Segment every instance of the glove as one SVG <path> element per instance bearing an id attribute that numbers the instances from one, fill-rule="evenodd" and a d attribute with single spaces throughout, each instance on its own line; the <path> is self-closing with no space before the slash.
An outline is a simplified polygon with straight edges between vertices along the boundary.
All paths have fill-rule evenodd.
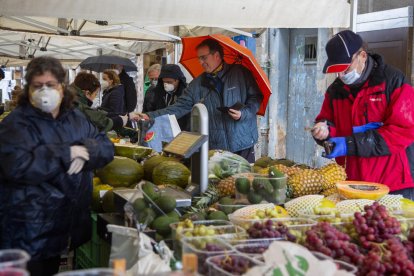
<path id="1" fill-rule="evenodd" d="M 128 114 L 123 116 L 122 115 L 118 116 L 121 117 L 121 118 L 123 122 L 123 126 L 125 126 L 127 124 L 128 120 Z"/>
<path id="2" fill-rule="evenodd" d="M 345 156 L 347 153 L 347 148 L 346 141 L 345 137 L 336 137 L 328 139 L 329 142 L 333 143 L 334 146 L 332 151 L 331 154 L 323 156 L 330 159 L 342 156 Z"/>
<path id="3" fill-rule="evenodd" d="M 77 158 L 80 158 L 86 161 L 90 160 L 89 159 L 89 154 L 86 147 L 77 145 L 75 145 L 70 147 L 70 160 L 72 161 Z"/>
<path id="4" fill-rule="evenodd" d="M 78 174 L 82 169 L 85 163 L 85 160 L 79 157 L 78 157 L 74 159 L 71 164 L 68 171 L 66 172 L 70 175 L 74 174 Z"/>
<path id="5" fill-rule="evenodd" d="M 377 129 L 383 125 L 383 123 L 381 122 L 373 122 L 360 126 L 353 127 L 353 133 L 360 133 L 368 131 L 368 130 Z"/>

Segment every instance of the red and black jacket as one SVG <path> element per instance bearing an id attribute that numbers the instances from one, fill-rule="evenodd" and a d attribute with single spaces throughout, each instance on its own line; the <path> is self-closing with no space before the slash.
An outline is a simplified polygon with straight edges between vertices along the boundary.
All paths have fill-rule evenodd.
<path id="1" fill-rule="evenodd" d="M 356 180 L 378 182 L 388 185 L 391 191 L 414 187 L 414 89 L 410 86 L 401 72 L 390 66 L 383 63 L 381 56 L 377 55 L 369 55 L 375 60 L 375 65 L 366 82 L 357 89 L 346 85 L 338 78 L 328 87 L 320 113 L 316 118 L 316 121 L 327 121 L 330 129 L 330 137 L 346 137 L 347 149 L 347 156 L 335 158 L 338 163 L 345 166 L 349 180 Z M 378 129 L 354 134 L 351 127 L 364 125 L 371 122 L 382 122 L 383 126 Z"/>

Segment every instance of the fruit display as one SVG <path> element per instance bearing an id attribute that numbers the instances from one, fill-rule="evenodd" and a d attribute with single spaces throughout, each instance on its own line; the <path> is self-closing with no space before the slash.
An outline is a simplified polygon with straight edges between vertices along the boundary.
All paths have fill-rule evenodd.
<path id="1" fill-rule="evenodd" d="M 253 179 L 254 178 L 254 174 L 250 173 L 240 173 L 242 174 L 238 174 L 221 179 L 217 184 L 217 188 L 219 193 L 219 196 L 223 197 L 228 196 L 234 196 L 236 192 L 237 186 L 237 185 L 242 189 L 246 189 L 247 185 L 243 182 L 249 183 L 249 189 L 250 187 L 250 183 Z M 238 179 L 240 178 L 241 180 Z"/>
<path id="2" fill-rule="evenodd" d="M 336 185 L 339 194 L 343 197 L 347 199 L 364 199 L 377 200 L 388 194 L 389 190 L 388 186 L 382 184 L 370 182 L 358 181 L 340 181 L 336 183 Z"/>
<path id="3" fill-rule="evenodd" d="M 103 183 L 108 184 L 114 187 L 129 187 L 136 184 L 143 178 L 144 174 L 144 170 L 142 166 L 134 160 L 126 157 L 115 156 L 113 161 L 112 161 L 104 167 L 96 171 L 96 174 L 100 179 Z"/>
<path id="4" fill-rule="evenodd" d="M 222 240 L 218 238 L 212 237 L 195 237 L 191 238 L 183 238 L 181 242 L 182 244 L 182 254 L 196 254 L 198 261 L 198 272 L 202 275 L 208 275 L 209 267 L 206 261 L 209 257 L 224 254 L 230 254 L 235 251 L 231 246 Z"/>
<path id="5" fill-rule="evenodd" d="M 240 227 L 232 225 L 216 225 L 218 226 L 210 225 L 206 225 L 200 224 L 193 227 L 195 228 L 187 228 L 181 229 L 177 226 L 176 233 L 176 239 L 179 240 L 185 237 L 192 237 L 213 236 L 217 237 L 219 236 L 223 238 L 241 238 L 245 237 L 245 230 Z"/>
<path id="6" fill-rule="evenodd" d="M 184 188 L 188 185 L 188 181 L 191 173 L 187 167 L 181 163 L 177 161 L 164 161 L 159 164 L 153 169 L 152 178 L 154 184 L 158 185 L 162 185 L 169 184 L 177 186 Z"/>
<path id="7" fill-rule="evenodd" d="M 224 255 L 214 256 L 207 259 L 207 263 L 210 267 L 209 271 L 209 275 L 227 276 L 228 275 L 242 275 L 246 273 L 252 267 L 260 264 L 259 262 L 244 255 L 232 254 L 228 254 Z"/>
<path id="8" fill-rule="evenodd" d="M 140 160 L 146 157 L 152 153 L 152 149 L 148 147 L 141 146 L 133 144 L 124 144 L 114 143 L 115 149 L 115 155 L 120 156 L 127 157 L 134 160 Z"/>
<path id="9" fill-rule="evenodd" d="M 172 236 L 174 240 L 176 236 L 183 236 L 183 231 L 185 230 L 189 230 L 188 232 L 192 234 L 192 236 L 208 236 L 208 234 L 206 230 L 208 230 L 208 227 L 213 227 L 213 229 L 214 233 L 213 232 L 209 232 L 209 234 L 214 234 L 217 232 L 214 229 L 215 226 L 228 226 L 228 225 L 232 226 L 232 225 L 229 221 L 221 220 L 211 220 L 197 221 L 193 221 L 189 219 L 185 219 L 176 223 L 171 224 L 170 227 L 172 230 L 173 235 Z M 192 231 L 196 229 L 197 227 L 197 231 Z M 202 231 L 198 231 L 201 229 L 203 229 Z"/>
<path id="10" fill-rule="evenodd" d="M 292 191 L 292 195 L 294 198 L 299 197 L 304 195 L 308 195 L 319 194 L 327 184 L 324 184 L 325 180 L 322 176 L 318 171 L 310 169 L 306 169 L 292 175 L 288 179 L 288 184 Z"/>
<path id="11" fill-rule="evenodd" d="M 273 203 L 278 204 L 282 204 L 286 201 L 287 181 L 287 177 L 282 173 L 278 171 L 274 170 L 269 170 L 269 175 L 253 174 L 248 176 L 242 175 L 237 175 L 232 177 L 235 178 L 236 196 L 237 199 L 247 199 L 248 202 L 252 204 L 256 204 L 260 203 L 264 200 Z"/>

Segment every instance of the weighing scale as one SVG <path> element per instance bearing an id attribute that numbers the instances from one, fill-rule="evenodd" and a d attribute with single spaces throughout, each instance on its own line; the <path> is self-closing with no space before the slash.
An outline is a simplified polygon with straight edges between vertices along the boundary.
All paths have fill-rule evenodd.
<path id="1" fill-rule="evenodd" d="M 184 158 L 191 158 L 191 182 L 184 191 L 170 187 L 166 187 L 162 189 L 163 193 L 170 195 L 176 199 L 178 208 L 191 206 L 191 201 L 193 196 L 198 195 L 206 190 L 208 185 L 208 111 L 204 104 L 199 103 L 193 106 L 191 114 L 191 132 L 182 131 L 169 143 L 163 149 L 164 152 Z M 118 203 L 116 198 L 115 205 L 119 207 L 119 211 L 123 210 L 124 202 L 129 200 L 137 190 L 126 189 L 124 190 L 117 190 L 113 192 L 118 196 Z M 146 131 L 151 125 L 151 121 L 139 121 L 136 127 L 138 131 L 138 145 L 142 141 Z"/>

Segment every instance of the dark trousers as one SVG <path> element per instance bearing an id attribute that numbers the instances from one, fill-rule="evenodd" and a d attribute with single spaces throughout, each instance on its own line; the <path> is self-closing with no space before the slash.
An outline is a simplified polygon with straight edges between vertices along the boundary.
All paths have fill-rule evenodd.
<path id="1" fill-rule="evenodd" d="M 255 161 L 255 151 L 254 146 L 251 147 L 240 151 L 234 152 L 235 154 L 239 155 L 244 158 L 250 163 L 254 163 Z"/>
<path id="2" fill-rule="evenodd" d="M 405 188 L 407 189 L 397 190 L 389 193 L 392 194 L 397 195 L 401 195 L 405 198 L 412 200 L 414 200 L 414 188 Z"/>
<path id="3" fill-rule="evenodd" d="M 27 265 L 27 269 L 30 273 L 31 276 L 51 276 L 57 274 L 59 269 L 60 263 L 60 256 L 56 256 L 58 257 L 53 257 L 48 259 L 40 260 L 29 261 Z"/>

